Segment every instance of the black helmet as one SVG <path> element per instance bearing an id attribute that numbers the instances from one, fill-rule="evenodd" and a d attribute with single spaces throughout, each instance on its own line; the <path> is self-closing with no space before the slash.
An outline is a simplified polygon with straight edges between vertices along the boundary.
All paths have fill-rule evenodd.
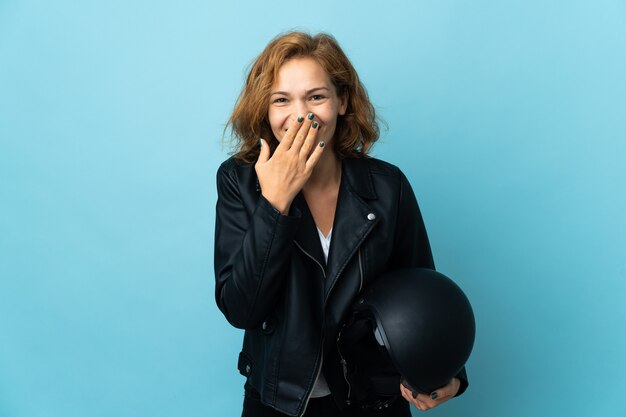
<path id="1" fill-rule="evenodd" d="M 475 323 L 471 305 L 463 292 L 453 281 L 437 271 L 423 268 L 411 268 L 383 274 L 368 286 L 357 299 L 352 315 L 341 332 L 338 345 L 340 353 L 350 366 L 352 382 L 377 395 L 390 395 L 399 393 L 400 377 L 404 385 L 416 392 L 429 393 L 447 384 L 464 366 L 472 350 L 475 334 Z"/>

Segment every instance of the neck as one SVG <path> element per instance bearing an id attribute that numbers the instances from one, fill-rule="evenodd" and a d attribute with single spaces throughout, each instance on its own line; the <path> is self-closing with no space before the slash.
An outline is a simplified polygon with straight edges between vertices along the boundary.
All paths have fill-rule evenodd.
<path id="1" fill-rule="evenodd" d="M 306 184 L 303 188 L 303 192 L 322 189 L 329 187 L 337 186 L 340 182 L 341 176 L 341 162 L 334 152 L 329 149 L 323 153 Z"/>

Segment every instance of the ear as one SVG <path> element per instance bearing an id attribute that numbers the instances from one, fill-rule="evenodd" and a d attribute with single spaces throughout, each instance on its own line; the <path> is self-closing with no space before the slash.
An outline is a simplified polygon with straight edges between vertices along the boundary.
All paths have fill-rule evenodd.
<path id="1" fill-rule="evenodd" d="M 341 116 L 345 115 L 347 108 L 349 96 L 348 92 L 346 92 L 341 96 L 339 97 L 340 101 L 340 103 L 338 113 Z"/>

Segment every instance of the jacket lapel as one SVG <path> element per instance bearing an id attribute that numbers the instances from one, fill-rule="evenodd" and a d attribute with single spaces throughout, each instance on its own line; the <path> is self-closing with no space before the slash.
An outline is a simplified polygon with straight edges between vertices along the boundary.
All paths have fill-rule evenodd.
<path id="1" fill-rule="evenodd" d="M 379 213 L 374 212 L 365 200 L 372 200 L 377 198 L 373 185 L 370 171 L 366 160 L 358 158 L 345 158 L 342 163 L 342 176 L 333 226 L 326 276 L 326 298 L 348 262 L 356 252 L 358 248 L 379 220 Z"/>
<path id="2" fill-rule="evenodd" d="M 301 223 L 296 233 L 295 241 L 302 251 L 312 258 L 326 271 L 326 263 L 318 234 L 317 227 L 303 195 L 300 191 L 294 199 L 291 206 L 298 209 L 301 214 Z"/>
<path id="3" fill-rule="evenodd" d="M 359 246 L 379 220 L 379 213 L 374 212 L 366 201 L 377 199 L 367 161 L 359 158 L 347 158 L 342 161 L 342 176 L 333 226 L 328 262 L 325 262 L 316 226 L 305 199 L 300 191 L 292 203 L 292 207 L 300 210 L 302 221 L 296 234 L 295 241 L 302 251 L 312 258 L 325 270 L 326 284 L 326 297 L 348 262 L 356 252 Z"/>

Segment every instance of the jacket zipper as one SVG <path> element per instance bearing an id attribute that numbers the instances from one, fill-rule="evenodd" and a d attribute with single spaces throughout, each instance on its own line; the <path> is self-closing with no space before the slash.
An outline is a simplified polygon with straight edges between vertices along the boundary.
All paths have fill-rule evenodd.
<path id="1" fill-rule="evenodd" d="M 357 293 L 357 294 L 360 293 L 361 290 L 363 285 L 363 271 L 361 253 L 361 246 L 359 246 L 358 251 L 359 268 L 360 274 L 360 282 L 359 289 Z"/>
<path id="2" fill-rule="evenodd" d="M 311 255 L 299 245 L 297 241 L 294 240 L 294 242 L 299 249 L 316 263 L 320 268 L 325 280 L 326 276 L 325 270 L 321 264 Z M 319 360 L 320 365 L 321 365 L 323 354 L 323 349 L 325 338 L 325 333 L 323 330 L 325 327 L 325 322 L 322 328 L 322 337 L 320 353 Z M 301 416 L 305 414 L 305 413 L 313 391 L 313 386 L 307 396 Z M 322 366 L 318 366 L 316 373 L 315 383 L 317 381 L 322 370 Z"/>
<path id="3" fill-rule="evenodd" d="M 344 326 L 339 332 L 336 341 L 337 350 L 340 357 L 340 362 L 342 366 L 344 379 L 348 387 L 347 398 L 347 402 L 346 400 L 347 405 L 350 405 L 351 387 L 351 385 L 348 379 L 348 370 L 347 363 L 341 352 L 339 345 L 339 342 L 341 334 L 345 325 Z"/>
<path id="4" fill-rule="evenodd" d="M 300 246 L 298 242 L 294 240 L 295 241 L 293 241 L 300 250 L 314 261 L 320 268 L 324 277 L 325 279 L 326 277 L 326 275 L 324 267 L 311 255 L 305 250 Z"/>
<path id="5" fill-rule="evenodd" d="M 344 379 L 348 387 L 347 399 L 348 406 L 350 402 L 349 398 L 351 394 L 351 385 L 348 379 L 348 372 L 347 363 L 343 356 L 339 347 L 339 341 L 343 328 L 339 332 L 336 341 L 337 350 L 341 359 L 339 360 L 342 366 Z M 299 249 L 319 266 L 325 280 L 326 278 L 326 274 L 322 265 L 310 254 L 299 245 L 297 241 L 293 241 Z M 363 272 L 361 251 L 361 247 L 359 245 L 358 252 L 360 279 L 359 292 L 361 291 L 363 284 Z M 308 395 L 301 415 L 304 415 L 308 406 L 313 390 L 311 390 Z M 320 357 L 323 357 L 323 349 L 325 337 L 325 333 L 322 332 L 321 354 Z M 316 373 L 315 382 L 319 378 L 322 368 L 323 367 L 319 366 Z"/>
<path id="6" fill-rule="evenodd" d="M 347 404 L 350 405 L 351 385 L 348 379 L 348 371 L 347 362 L 344 357 L 341 351 L 339 344 L 341 333 L 345 327 L 345 323 L 344 325 L 338 334 L 336 341 L 337 350 L 340 357 L 340 362 L 342 366 L 343 374 L 344 379 L 348 387 L 347 398 Z M 361 247 L 359 245 L 358 252 L 359 267 L 360 277 L 360 283 L 358 292 L 359 294 L 361 290 L 363 285 L 363 272 L 361 251 Z"/>

